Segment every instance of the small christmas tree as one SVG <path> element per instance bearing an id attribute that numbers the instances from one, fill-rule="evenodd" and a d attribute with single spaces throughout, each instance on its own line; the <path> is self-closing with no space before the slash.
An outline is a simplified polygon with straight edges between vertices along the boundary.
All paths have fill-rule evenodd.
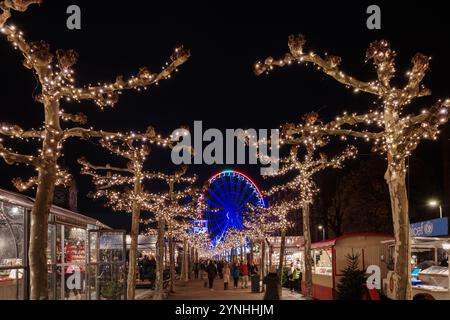
<path id="1" fill-rule="evenodd" d="M 365 281 L 365 273 L 359 269 L 359 254 L 353 254 L 353 253 L 346 256 L 347 263 L 347 267 L 343 271 L 344 275 L 337 287 L 337 298 L 340 300 L 357 300 L 361 299 L 363 292 L 363 285 Z"/>

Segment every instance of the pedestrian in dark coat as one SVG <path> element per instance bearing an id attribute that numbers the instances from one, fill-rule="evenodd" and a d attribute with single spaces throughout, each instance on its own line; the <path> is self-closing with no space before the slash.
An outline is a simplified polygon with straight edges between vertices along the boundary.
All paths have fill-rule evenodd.
<path id="1" fill-rule="evenodd" d="M 239 267 L 237 263 L 234 263 L 231 270 L 231 275 L 233 278 L 234 285 L 234 289 L 236 289 L 238 288 L 238 284 L 240 275 Z"/>
<path id="2" fill-rule="evenodd" d="M 211 259 L 206 269 L 207 275 L 208 275 L 209 287 L 210 290 L 213 291 L 213 286 L 215 277 L 217 276 L 217 269 L 215 265 Z"/>
<path id="3" fill-rule="evenodd" d="M 266 286 L 266 288 L 263 300 L 280 300 L 280 279 L 276 270 L 275 266 L 272 266 L 269 273 L 267 275 L 264 279 L 263 282 Z"/>

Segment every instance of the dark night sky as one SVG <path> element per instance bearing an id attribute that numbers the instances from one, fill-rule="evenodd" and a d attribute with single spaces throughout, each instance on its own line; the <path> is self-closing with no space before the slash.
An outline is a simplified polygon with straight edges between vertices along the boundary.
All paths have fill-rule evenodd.
<path id="1" fill-rule="evenodd" d="M 356 95 L 322 74 L 304 66 L 287 68 L 274 72 L 269 76 L 256 77 L 251 70 L 255 61 L 268 55 L 279 56 L 287 52 L 287 38 L 289 34 L 302 33 L 307 37 L 307 48 L 342 56 L 344 70 L 364 80 L 373 80 L 374 73 L 370 64 L 364 64 L 365 50 L 371 41 L 385 37 L 396 50 L 400 84 L 405 78 L 404 73 L 413 55 L 420 51 L 433 57 L 431 70 L 424 83 L 433 90 L 433 98 L 450 96 L 448 77 L 450 70 L 448 35 L 450 20 L 438 1 L 427 1 L 427 7 L 403 1 L 378 2 L 350 1 L 337 4 L 319 1 L 309 5 L 290 5 L 287 1 L 245 7 L 241 4 L 226 2 L 219 4 L 185 2 L 181 3 L 131 0 L 119 6 L 116 1 L 45 0 L 41 7 L 33 6 L 26 14 L 15 14 L 10 21 L 25 32 L 27 39 L 48 41 L 53 48 L 74 48 L 80 55 L 79 63 L 75 67 L 78 85 L 114 80 L 117 74 L 131 75 L 143 65 L 157 72 L 176 46 L 182 44 L 191 51 L 192 57 L 171 80 L 164 81 L 144 92 L 125 92 L 115 108 L 101 111 L 92 103 L 71 104 L 63 105 L 66 111 L 87 113 L 90 125 L 107 130 L 144 130 L 150 124 L 166 135 L 182 124 L 192 125 L 194 120 L 203 120 L 204 128 L 277 128 L 281 123 L 298 120 L 303 113 L 313 110 L 320 111 L 322 120 L 329 120 L 343 110 L 362 111 L 372 102 L 371 97 L 365 94 Z M 0 118 L 2 122 L 13 122 L 25 128 L 40 126 L 44 110 L 31 99 L 36 83 L 31 73 L 21 66 L 21 56 L 5 41 L 0 41 L 0 57 L 2 64 Z M 71 141 L 65 146 L 63 163 L 75 174 L 79 188 L 79 210 L 117 228 L 127 228 L 130 220 L 129 215 L 110 212 L 84 196 L 92 187 L 88 178 L 79 176 L 76 159 L 82 155 L 96 163 L 113 162 L 90 142 Z M 433 179 L 434 189 L 425 191 L 424 198 L 434 194 L 443 195 L 442 142 L 421 144 L 411 160 L 427 164 L 422 174 Z M 192 166 L 189 171 L 200 174 L 200 183 L 220 169 L 233 167 L 249 173 L 258 182 L 264 185 L 258 174 L 260 166 L 204 166 Z M 366 28 L 366 7 L 374 2 L 382 8 L 382 31 L 371 31 Z M 71 31 L 66 28 L 66 7 L 71 4 L 78 4 L 82 11 L 82 31 Z M 11 167 L 1 162 L 0 188 L 12 190 L 11 178 L 18 175 L 26 178 L 26 172 L 20 167 Z M 156 152 L 148 162 L 148 169 L 164 169 L 170 173 L 174 167 L 165 165 L 170 160 L 168 152 Z M 420 101 L 422 106 L 435 100 L 427 98 Z"/>

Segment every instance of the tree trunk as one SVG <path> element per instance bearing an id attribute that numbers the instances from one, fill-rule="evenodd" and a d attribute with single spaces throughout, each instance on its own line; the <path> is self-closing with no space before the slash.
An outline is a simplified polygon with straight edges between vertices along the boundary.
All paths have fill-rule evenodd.
<path id="1" fill-rule="evenodd" d="M 175 255 L 174 248 L 174 242 L 172 237 L 170 237 L 169 240 L 169 254 L 170 274 L 170 284 L 169 291 L 170 293 L 174 293 L 175 273 L 175 260 L 174 253 Z"/>
<path id="2" fill-rule="evenodd" d="M 265 274 L 265 239 L 263 238 L 261 242 L 261 256 L 260 265 L 261 275 L 261 279 L 264 280 Z M 265 291 L 265 287 L 263 283 L 262 288 L 263 293 Z"/>
<path id="3" fill-rule="evenodd" d="M 254 260 L 254 253 L 253 246 L 253 242 L 254 241 L 250 240 L 250 259 L 253 264 Z"/>
<path id="4" fill-rule="evenodd" d="M 163 296 L 163 285 L 164 281 L 163 277 L 164 251 L 164 237 L 165 221 L 161 217 L 158 221 L 158 235 L 156 255 L 156 262 L 157 266 L 156 271 L 156 275 L 155 292 L 152 300 L 162 300 Z"/>
<path id="5" fill-rule="evenodd" d="M 412 296 L 411 281 L 410 277 L 411 273 L 411 268 L 410 227 L 407 192 L 405 180 L 405 164 L 403 160 L 398 169 L 389 163 L 385 176 L 389 189 L 393 222 L 395 242 L 394 257 L 395 266 L 394 269 L 394 286 L 396 299 L 403 300 L 410 300 Z M 389 161 L 393 157 L 388 157 L 388 162 Z"/>
<path id="6" fill-rule="evenodd" d="M 35 202 L 31 214 L 30 243 L 29 253 L 30 281 L 30 298 L 33 300 L 44 300 L 48 299 L 48 276 L 46 252 L 48 237 L 48 219 L 50 210 L 53 200 L 54 188 L 56 177 L 56 169 L 54 164 L 49 164 L 39 170 L 38 185 Z"/>
<path id="7" fill-rule="evenodd" d="M 187 272 L 188 276 L 188 280 L 192 279 L 191 278 L 192 262 L 193 261 L 192 258 L 192 249 L 190 245 L 189 244 L 188 242 L 188 268 Z"/>
<path id="8" fill-rule="evenodd" d="M 44 103 L 45 115 L 45 135 L 42 146 L 41 159 L 41 163 L 38 169 L 38 180 L 36 196 L 31 215 L 30 238 L 28 257 L 29 255 L 30 281 L 30 299 L 35 300 L 44 300 L 48 299 L 48 274 L 46 253 L 48 237 L 48 218 L 53 201 L 57 170 L 58 151 L 58 147 L 61 138 L 59 134 L 61 130 L 59 119 L 59 102 L 46 100 Z"/>
<path id="9" fill-rule="evenodd" d="M 181 280 L 185 282 L 188 282 L 188 270 L 187 272 L 188 266 L 188 250 L 187 241 L 185 240 L 183 240 L 183 254 L 181 276 Z"/>
<path id="10" fill-rule="evenodd" d="M 129 262 L 127 284 L 127 300 L 134 300 L 135 298 L 136 277 L 137 257 L 138 241 L 140 218 L 140 207 L 139 203 L 137 199 L 141 192 L 141 184 L 140 175 L 135 175 L 135 179 L 134 188 L 135 199 L 133 200 L 132 211 L 131 239 L 129 255 Z"/>
<path id="11" fill-rule="evenodd" d="M 281 230 L 281 241 L 280 248 L 279 261 L 278 272 L 280 279 L 281 286 L 282 288 L 283 281 L 282 277 L 283 273 L 285 248 L 286 236 L 286 232 L 285 230 Z"/>
<path id="12" fill-rule="evenodd" d="M 273 262 L 272 259 L 273 249 L 272 245 L 269 245 L 269 264 L 268 262 L 269 268 L 271 267 Z"/>
<path id="13" fill-rule="evenodd" d="M 305 275 L 304 279 L 305 279 L 306 290 L 305 295 L 307 299 L 312 299 L 313 295 L 312 284 L 312 268 L 311 245 L 310 222 L 310 204 L 308 203 L 303 205 L 303 235 L 304 239 L 305 271 Z"/>

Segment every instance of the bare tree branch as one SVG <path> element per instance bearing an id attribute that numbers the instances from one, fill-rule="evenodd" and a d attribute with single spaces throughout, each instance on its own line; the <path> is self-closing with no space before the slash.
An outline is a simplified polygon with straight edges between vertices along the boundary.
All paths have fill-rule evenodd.
<path id="1" fill-rule="evenodd" d="M 33 156 L 29 155 L 24 155 L 13 152 L 4 147 L 1 143 L 0 145 L 0 156 L 4 159 L 6 163 L 10 165 L 16 163 L 21 163 L 29 165 L 38 166 L 39 166 L 40 163 L 39 159 Z"/>
<path id="2" fill-rule="evenodd" d="M 6 0 L 0 2 L 0 10 L 1 8 L 2 12 L 0 15 L 0 27 L 4 27 L 3 26 L 11 16 L 11 11 L 14 11 L 25 12 L 30 5 L 33 4 L 41 4 L 43 0 Z"/>
<path id="3" fill-rule="evenodd" d="M 0 123 L 0 134 L 3 135 L 16 138 L 21 138 L 25 139 L 30 138 L 41 138 L 42 136 L 42 131 L 34 130 L 26 130 L 28 131 L 23 130 L 20 126 L 7 124 L 5 123 Z"/>
<path id="4" fill-rule="evenodd" d="M 71 114 L 69 113 L 62 112 L 60 116 L 62 121 L 72 122 L 82 124 L 86 124 L 87 122 L 87 116 L 82 113 Z"/>

